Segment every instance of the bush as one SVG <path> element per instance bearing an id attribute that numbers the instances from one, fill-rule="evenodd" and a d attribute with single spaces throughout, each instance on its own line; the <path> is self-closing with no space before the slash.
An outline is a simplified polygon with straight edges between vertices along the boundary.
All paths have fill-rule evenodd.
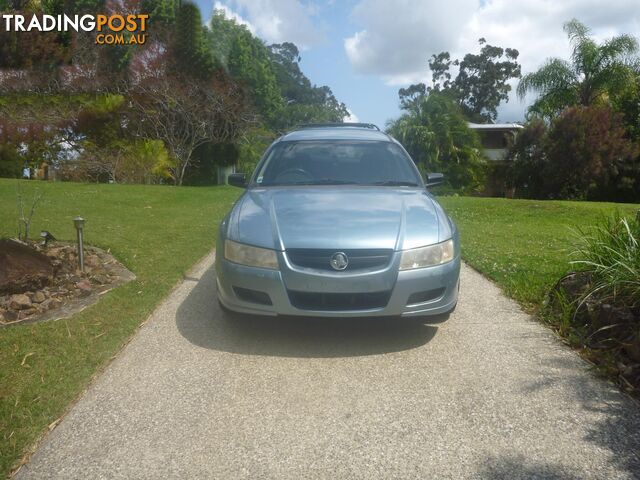
<path id="1" fill-rule="evenodd" d="M 22 173 L 22 161 L 15 147 L 9 144 L 0 145 L 0 177 L 13 178 L 20 178 Z"/>
<path id="2" fill-rule="evenodd" d="M 544 171 L 548 161 L 545 150 L 545 144 L 547 133 L 547 126 L 541 119 L 532 119 L 518 135 L 509 153 L 509 165 L 506 174 L 508 185 L 515 187 L 515 195 L 520 198 L 544 198 L 545 192 L 545 182 Z"/>
<path id="3" fill-rule="evenodd" d="M 550 303 L 548 318 L 573 344 L 581 348 L 587 348 L 587 354 L 597 364 L 618 377 L 622 386 L 633 393 L 640 394 L 640 219 L 630 220 L 617 215 L 588 230 L 578 230 L 579 240 L 571 263 L 579 270 L 560 279 Z"/>
<path id="4" fill-rule="evenodd" d="M 616 191 L 638 188 L 634 185 L 639 178 L 628 178 L 627 165 L 633 164 L 638 155 L 638 149 L 626 137 L 626 132 L 621 115 L 613 112 L 611 108 L 604 106 L 595 107 L 575 107 L 567 109 L 555 120 L 549 133 L 547 146 L 548 160 L 545 177 L 548 196 L 558 195 L 558 198 L 577 198 L 595 200 L 617 200 Z"/>
<path id="5" fill-rule="evenodd" d="M 586 294 L 585 298 L 595 296 L 600 300 L 628 308 L 640 315 L 640 219 L 629 220 L 616 215 L 589 231 L 579 231 L 581 239 L 576 251 L 572 254 L 577 258 L 571 263 L 590 273 L 591 285 Z"/>
<path id="6" fill-rule="evenodd" d="M 515 188 L 517 196 L 527 198 L 552 199 L 578 199 L 634 202 L 640 200 L 640 151 L 637 144 L 628 139 L 622 116 L 606 106 L 568 108 L 547 127 L 541 120 L 532 120 L 518 137 L 509 155 L 512 162 L 508 178 Z"/>

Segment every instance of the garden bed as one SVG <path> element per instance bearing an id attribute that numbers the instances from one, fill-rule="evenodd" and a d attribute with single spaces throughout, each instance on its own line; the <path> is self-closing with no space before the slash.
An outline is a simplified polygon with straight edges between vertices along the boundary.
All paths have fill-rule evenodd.
<path id="1" fill-rule="evenodd" d="M 76 245 L 62 242 L 50 243 L 47 247 L 33 242 L 26 243 L 8 239 L 0 239 L 0 328 L 23 324 L 68 317 L 97 301 L 100 295 L 116 287 L 134 279 L 135 275 L 118 262 L 110 253 L 95 247 L 86 247 L 84 254 L 85 272 L 80 271 L 77 256 Z"/>

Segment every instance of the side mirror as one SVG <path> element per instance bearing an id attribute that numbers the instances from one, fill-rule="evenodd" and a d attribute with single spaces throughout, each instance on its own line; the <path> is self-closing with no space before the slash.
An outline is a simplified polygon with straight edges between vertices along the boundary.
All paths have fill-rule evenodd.
<path id="1" fill-rule="evenodd" d="M 442 184 L 444 181 L 444 175 L 441 173 L 428 173 L 426 177 L 426 187 L 430 187 Z"/>
<path id="2" fill-rule="evenodd" d="M 246 188 L 247 184 L 246 179 L 246 174 L 244 173 L 234 173 L 229 175 L 228 174 L 227 181 L 228 184 L 233 186 L 242 188 Z"/>

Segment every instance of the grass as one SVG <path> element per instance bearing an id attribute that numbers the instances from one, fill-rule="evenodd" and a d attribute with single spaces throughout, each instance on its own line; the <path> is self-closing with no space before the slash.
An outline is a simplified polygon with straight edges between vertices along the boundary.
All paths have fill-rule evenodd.
<path id="1" fill-rule="evenodd" d="M 37 236 L 42 228 L 48 230 L 61 240 L 73 240 L 75 233 L 72 222 L 73 216 L 80 215 L 86 218 L 85 238 L 88 243 L 109 250 L 137 276 L 136 280 L 105 295 L 100 301 L 71 319 L 0 330 L 0 476 L 8 475 L 12 467 L 83 390 L 97 371 L 107 363 L 193 264 L 213 247 L 219 221 L 239 195 L 240 190 L 229 187 L 178 188 L 165 186 L 139 186 L 30 182 L 20 181 L 28 198 L 37 187 L 45 195 L 33 218 L 32 236 Z M 0 236 L 15 236 L 17 231 L 16 189 L 19 181 L 0 179 Z"/>
<path id="2" fill-rule="evenodd" d="M 574 268 L 570 264 L 569 254 L 575 249 L 577 228 L 588 227 L 597 223 L 605 216 L 618 212 L 623 215 L 634 216 L 640 205 L 588 202 L 517 200 L 490 198 L 456 197 L 441 197 L 440 202 L 457 224 L 461 232 L 462 254 L 467 263 L 482 272 L 501 286 L 506 294 L 517 300 L 529 311 L 536 311 L 541 304 L 546 294 L 561 276 Z"/>

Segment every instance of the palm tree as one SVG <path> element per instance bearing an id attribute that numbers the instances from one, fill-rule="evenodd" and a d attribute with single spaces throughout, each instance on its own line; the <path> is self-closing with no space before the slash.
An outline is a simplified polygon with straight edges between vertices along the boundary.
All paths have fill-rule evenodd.
<path id="1" fill-rule="evenodd" d="M 625 34 L 614 37 L 601 44 L 596 43 L 589 35 L 591 30 L 575 18 L 564 24 L 564 30 L 567 34 L 572 47 L 571 61 L 551 57 L 537 72 L 524 75 L 518 85 L 517 92 L 521 100 L 530 91 L 538 93 L 539 97 L 529 109 L 530 113 L 539 114 L 545 117 L 552 117 L 568 106 L 577 105 L 589 106 L 615 96 L 623 91 L 634 77 L 634 70 L 632 66 L 632 56 L 638 52 L 639 45 L 635 38 Z"/>
<path id="2" fill-rule="evenodd" d="M 481 145 L 477 134 L 469 128 L 466 120 L 456 102 L 443 93 L 432 92 L 412 102 L 405 114 L 387 124 L 387 131 L 404 145 L 422 172 L 442 172 L 450 186 L 471 191 L 479 188 L 484 179 L 486 162 L 481 152 Z"/>

